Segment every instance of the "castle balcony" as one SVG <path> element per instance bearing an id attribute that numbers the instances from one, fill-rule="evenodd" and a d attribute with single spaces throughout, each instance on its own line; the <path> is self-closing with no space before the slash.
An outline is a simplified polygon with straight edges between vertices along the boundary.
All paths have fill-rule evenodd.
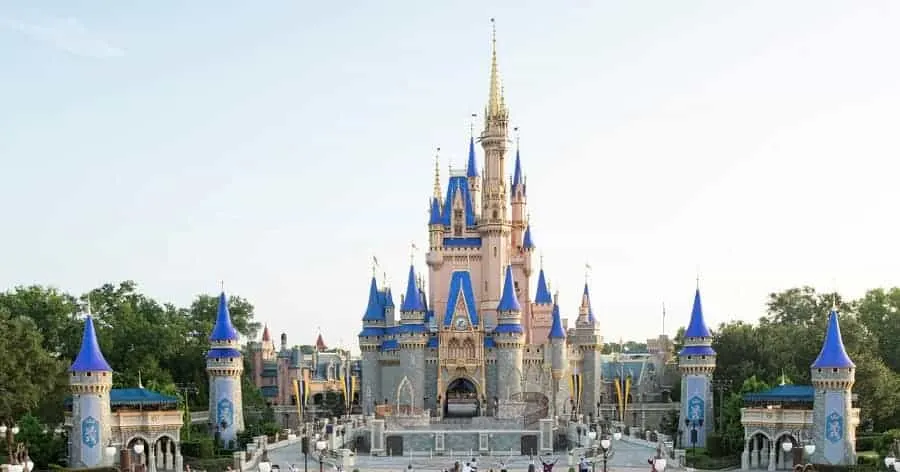
<path id="1" fill-rule="evenodd" d="M 786 409 L 780 408 L 756 407 L 741 408 L 741 424 L 746 428 L 796 428 L 810 427 L 813 423 L 813 410 L 809 409 L 793 409 L 795 408 Z"/>

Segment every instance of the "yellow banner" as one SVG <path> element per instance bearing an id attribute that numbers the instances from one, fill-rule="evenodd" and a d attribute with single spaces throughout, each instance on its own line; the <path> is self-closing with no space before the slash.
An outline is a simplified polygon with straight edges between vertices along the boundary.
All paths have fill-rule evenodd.
<path id="1" fill-rule="evenodd" d="M 578 374 L 576 377 L 577 388 L 578 392 L 578 396 L 576 402 L 577 407 L 579 412 L 581 411 L 581 407 L 583 395 L 583 378 L 581 374 Z"/>
<path id="2" fill-rule="evenodd" d="M 296 403 L 297 407 L 298 416 L 298 420 L 301 424 L 303 421 L 302 408 L 303 400 L 300 395 L 299 380 L 295 378 L 292 382 L 293 389 Z"/>
<path id="3" fill-rule="evenodd" d="M 623 416 L 622 421 L 625 422 L 625 412 L 628 406 L 628 400 L 630 392 L 632 377 L 628 374 L 625 381 L 625 385 L 624 406 L 622 416 Z"/>
<path id="4" fill-rule="evenodd" d="M 615 377 L 614 383 L 615 385 L 617 397 L 617 402 L 619 407 L 619 411 L 620 421 L 624 418 L 624 400 L 621 382 L 621 380 L 619 377 Z"/>

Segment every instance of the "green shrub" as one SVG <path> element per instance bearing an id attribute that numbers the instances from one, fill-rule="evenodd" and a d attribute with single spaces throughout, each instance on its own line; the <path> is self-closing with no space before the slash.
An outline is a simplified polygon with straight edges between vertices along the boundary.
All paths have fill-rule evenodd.
<path id="1" fill-rule="evenodd" d="M 195 459 L 185 460 L 185 465 L 190 465 L 193 470 L 205 470 L 208 472 L 224 472 L 228 466 L 232 466 L 233 468 L 234 463 L 233 459 L 229 457 L 219 457 L 221 458 L 205 459 Z"/>
<path id="2" fill-rule="evenodd" d="M 864 466 L 877 466 L 882 463 L 880 458 L 876 452 L 872 451 L 868 451 L 868 453 L 859 453 L 857 456 L 857 464 Z"/>
<path id="3" fill-rule="evenodd" d="M 189 441 L 182 441 L 180 447 L 183 456 L 198 459 L 210 459 L 215 457 L 215 446 L 213 438 L 207 437 L 195 438 L 193 438 Z"/>
<path id="4" fill-rule="evenodd" d="M 900 454 L 900 451 L 892 450 L 896 441 L 900 441 L 900 429 L 892 429 L 883 433 L 875 440 L 874 449 L 882 456 L 886 456 L 890 453 L 896 454 Z"/>
<path id="5" fill-rule="evenodd" d="M 857 436 L 856 441 L 856 451 L 870 451 L 876 449 L 876 443 L 880 435 L 866 435 L 864 436 Z"/>

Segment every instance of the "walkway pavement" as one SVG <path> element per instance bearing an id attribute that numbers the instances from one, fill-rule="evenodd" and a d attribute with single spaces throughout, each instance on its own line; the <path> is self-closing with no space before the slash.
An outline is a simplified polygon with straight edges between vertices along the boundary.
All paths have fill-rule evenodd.
<path id="1" fill-rule="evenodd" d="M 416 472 L 438 472 L 451 467 L 456 459 L 462 462 L 472 458 L 462 456 L 456 457 L 438 456 L 433 458 L 425 457 L 379 457 L 364 455 L 356 457 L 356 466 L 346 468 L 348 472 L 358 468 L 361 472 L 378 471 L 391 471 L 402 472 L 411 464 Z M 608 462 L 608 467 L 617 471 L 649 472 L 650 468 L 646 460 L 654 454 L 655 450 L 643 445 L 618 440 L 613 447 L 615 452 Z M 288 447 L 270 452 L 269 456 L 273 465 L 278 465 L 282 471 L 287 471 L 291 463 L 304 471 L 304 459 L 298 443 L 295 447 Z M 477 457 L 479 472 L 488 472 L 492 467 L 495 471 L 499 470 L 499 460 L 504 459 L 510 471 L 526 471 L 530 459 L 526 456 L 514 456 L 506 458 L 496 456 L 494 457 Z M 554 471 L 566 472 L 568 470 L 567 457 L 563 454 L 559 459 Z M 319 470 L 318 460 L 311 455 L 308 462 L 308 471 L 315 472 Z M 326 463 L 323 470 L 330 471 L 336 470 Z M 602 470 L 602 465 L 598 462 L 597 471 Z"/>

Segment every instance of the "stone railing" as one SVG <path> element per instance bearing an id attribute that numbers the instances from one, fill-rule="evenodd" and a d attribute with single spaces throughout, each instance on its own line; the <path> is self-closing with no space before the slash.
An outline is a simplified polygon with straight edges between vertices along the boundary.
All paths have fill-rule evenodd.
<path id="1" fill-rule="evenodd" d="M 741 408 L 741 424 L 747 427 L 757 426 L 761 427 L 777 425 L 792 426 L 800 427 L 812 425 L 813 421 L 813 410 L 788 409 L 772 408 Z"/>
<path id="2" fill-rule="evenodd" d="M 234 470 L 243 472 L 256 471 L 264 451 L 270 452 L 276 450 L 299 443 L 301 439 L 293 435 L 289 435 L 287 439 L 269 444 L 267 436 L 258 436 L 253 438 L 253 441 L 247 444 L 246 451 L 234 452 Z"/>

